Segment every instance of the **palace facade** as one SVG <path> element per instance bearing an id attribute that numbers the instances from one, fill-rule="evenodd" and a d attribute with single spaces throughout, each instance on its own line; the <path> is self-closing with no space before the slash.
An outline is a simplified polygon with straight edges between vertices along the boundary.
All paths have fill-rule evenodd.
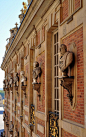
<path id="1" fill-rule="evenodd" d="M 3 82 L 4 86 L 3 86 L 5 93 L 5 107 L 3 116 L 4 124 L 4 128 L 3 137 L 66 137 L 86 137 L 86 71 L 86 9 L 86 0 L 28 0 L 28 7 L 26 8 L 24 2 L 24 11 L 19 15 L 20 21 L 20 25 L 18 29 L 17 24 L 15 28 L 10 29 L 10 37 L 6 46 L 6 51 L 1 65 L 1 69 L 5 71 L 5 78 Z"/>

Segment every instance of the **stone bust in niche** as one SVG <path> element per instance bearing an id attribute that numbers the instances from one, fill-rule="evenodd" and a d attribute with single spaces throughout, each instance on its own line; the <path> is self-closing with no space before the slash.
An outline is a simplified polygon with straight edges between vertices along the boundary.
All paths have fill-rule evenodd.
<path id="1" fill-rule="evenodd" d="M 33 64 L 34 68 L 33 73 L 33 83 L 38 83 L 37 80 L 39 76 L 39 84 L 40 82 L 40 78 L 42 71 L 41 72 L 41 67 L 39 67 L 39 64 L 36 60 Z"/>
<path id="2" fill-rule="evenodd" d="M 73 60 L 73 52 L 69 51 L 67 51 L 67 46 L 65 44 L 61 44 L 60 49 L 60 54 L 59 67 L 61 69 L 62 73 L 62 77 L 68 77 L 68 73 L 67 75 L 68 72 L 70 77 L 71 76 L 70 71 L 70 65 L 72 64 Z M 69 73 L 68 71 L 69 69 Z"/>
<path id="3" fill-rule="evenodd" d="M 32 82 L 33 86 L 33 89 L 37 91 L 38 93 L 39 98 L 41 95 L 40 94 L 40 90 L 41 80 L 40 79 L 42 71 L 40 66 L 39 68 L 39 64 L 36 60 L 33 64 L 34 69 L 33 70 L 33 84 Z"/>

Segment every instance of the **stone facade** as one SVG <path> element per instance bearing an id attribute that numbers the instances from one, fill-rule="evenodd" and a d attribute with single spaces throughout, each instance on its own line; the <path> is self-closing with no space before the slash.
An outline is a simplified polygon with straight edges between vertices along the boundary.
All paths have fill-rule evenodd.
<path id="1" fill-rule="evenodd" d="M 4 88 L 5 92 L 5 110 L 4 114 L 5 116 L 4 120 L 5 124 L 4 125 L 5 133 L 6 137 L 11 137 L 9 136 L 18 137 L 47 137 L 51 136 L 66 137 L 86 137 L 86 71 L 86 35 L 86 0 L 32 0 L 28 0 L 28 5 L 30 4 L 25 15 L 22 10 L 22 15 L 20 19 L 21 24 L 19 28 L 17 28 L 17 22 L 16 24 L 16 28 L 10 29 L 11 37 L 9 38 L 9 42 L 6 46 L 6 52 L 1 67 L 5 72 Z M 69 69 L 67 78 L 65 78 L 67 82 L 72 81 L 72 86 L 73 90 L 71 90 L 73 98 L 73 104 L 71 105 L 70 101 L 70 97 L 68 97 L 68 90 L 64 89 L 60 84 L 62 76 L 61 71 L 59 67 L 60 51 L 60 45 L 64 43 L 67 47 L 67 51 L 73 51 L 74 55 L 74 61 L 72 65 L 70 74 L 73 78 L 69 77 Z M 33 73 L 34 68 L 33 64 L 35 61 L 39 63 L 39 68 L 41 68 L 41 75 L 37 74 L 36 81 L 37 82 L 33 83 Z M 12 122 L 12 128 L 9 132 L 10 124 Z M 37 73 L 35 69 L 34 73 Z M 38 89 L 40 90 L 33 90 Z"/>

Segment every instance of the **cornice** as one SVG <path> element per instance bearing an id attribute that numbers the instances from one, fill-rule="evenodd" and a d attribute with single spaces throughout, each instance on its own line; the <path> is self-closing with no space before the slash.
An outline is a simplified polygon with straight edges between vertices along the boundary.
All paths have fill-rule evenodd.
<path id="1" fill-rule="evenodd" d="M 12 58 L 15 54 L 15 52 L 17 52 L 21 46 L 22 42 L 25 41 L 25 40 L 27 36 L 31 31 L 33 27 L 34 24 L 35 26 L 35 22 L 38 22 L 43 14 L 44 14 L 45 10 L 45 8 L 46 8 L 55 0 L 34 0 L 31 5 L 28 11 L 27 12 L 27 13 L 21 25 L 20 26 L 18 31 L 15 37 L 15 38 L 12 43 L 8 51 L 7 52 L 7 53 L 3 62 L 2 61 L 1 69 L 5 70 L 6 67 L 11 57 Z"/>

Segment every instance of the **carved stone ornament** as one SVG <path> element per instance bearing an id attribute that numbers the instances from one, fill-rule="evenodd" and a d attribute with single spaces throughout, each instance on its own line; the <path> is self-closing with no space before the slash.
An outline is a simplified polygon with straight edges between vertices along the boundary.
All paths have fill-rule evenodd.
<path id="1" fill-rule="evenodd" d="M 14 135 L 14 137 L 18 137 L 19 136 L 18 133 L 17 128 L 15 128 Z"/>
<path id="2" fill-rule="evenodd" d="M 5 115 L 6 117 L 5 111 L 3 111 L 3 121 L 5 121 Z"/>
<path id="3" fill-rule="evenodd" d="M 5 137 L 5 131 L 3 131 L 3 137 Z"/>
<path id="4" fill-rule="evenodd" d="M 6 126 L 9 127 L 9 123 L 8 116 L 6 116 Z"/>
<path id="5" fill-rule="evenodd" d="M 19 78 L 18 73 L 15 73 L 14 76 L 14 87 L 18 87 L 19 85 Z"/>
<path id="6" fill-rule="evenodd" d="M 33 72 L 33 84 L 32 82 L 33 86 L 33 89 L 37 91 L 38 93 L 39 98 L 40 96 L 40 86 L 41 84 L 40 79 L 42 71 L 40 66 L 39 68 L 39 64 L 36 60 L 33 64 L 34 67 Z"/>
<path id="7" fill-rule="evenodd" d="M 13 78 L 11 73 L 9 76 L 9 87 L 12 91 L 13 87 Z"/>
<path id="8" fill-rule="evenodd" d="M 23 75 L 25 74 L 24 71 L 21 71 L 20 75 L 21 73 L 21 87 L 25 96 L 26 96 L 26 90 L 27 82 L 27 78 Z"/>
<path id="9" fill-rule="evenodd" d="M 71 70 L 73 66 L 74 60 L 74 53 L 71 51 L 67 51 L 67 49 L 66 45 L 62 44 L 61 43 L 60 50 L 60 56 L 61 54 L 59 61 L 59 68 L 61 69 L 62 75 L 59 79 L 61 80 L 61 84 L 60 85 L 65 89 L 68 91 L 67 97 L 69 98 L 71 106 L 73 105 L 73 94 L 72 93 L 74 80 L 74 76 L 72 75 L 71 77 Z"/>
<path id="10" fill-rule="evenodd" d="M 19 95 L 18 91 L 19 81 L 19 77 L 18 73 L 15 73 L 14 76 L 14 87 L 16 91 L 17 95 Z"/>
<path id="11" fill-rule="evenodd" d="M 13 121 L 10 121 L 9 130 L 10 134 L 13 134 L 13 130 L 14 126 L 12 122 Z"/>
<path id="12" fill-rule="evenodd" d="M 6 78 L 5 82 L 6 80 L 6 89 L 8 92 L 9 88 L 9 83 L 7 77 Z"/>
<path id="13" fill-rule="evenodd" d="M 3 88 L 5 92 L 6 86 L 6 80 L 4 78 L 3 83 Z"/>

